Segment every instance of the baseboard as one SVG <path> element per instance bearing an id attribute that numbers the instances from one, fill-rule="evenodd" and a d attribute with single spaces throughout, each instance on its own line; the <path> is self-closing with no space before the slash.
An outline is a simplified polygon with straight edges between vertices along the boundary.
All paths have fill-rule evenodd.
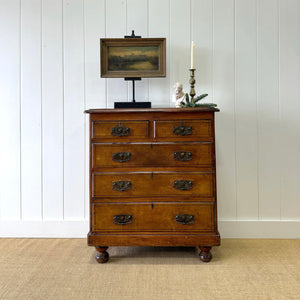
<path id="1" fill-rule="evenodd" d="M 89 222 L 84 220 L 79 220 L 77 221 L 0 221 L 0 237 L 28 238 L 82 238 L 86 237 L 89 230 Z"/>
<path id="2" fill-rule="evenodd" d="M 219 222 L 219 231 L 222 238 L 260 238 L 289 239 L 287 238 L 294 239 L 300 238 L 300 220 L 276 220 L 268 221 L 262 220 L 258 221 L 256 220 L 252 221 L 236 220 L 223 220 Z"/>
<path id="3" fill-rule="evenodd" d="M 0 237 L 23 238 L 85 238 L 89 230 L 89 222 L 86 220 L 80 220 L 76 221 L 0 221 Z M 219 231 L 222 238 L 269 238 L 282 239 L 289 238 L 291 239 L 300 238 L 300 220 L 286 221 L 287 220 L 269 221 L 259 221 L 221 220 L 219 223 Z"/>

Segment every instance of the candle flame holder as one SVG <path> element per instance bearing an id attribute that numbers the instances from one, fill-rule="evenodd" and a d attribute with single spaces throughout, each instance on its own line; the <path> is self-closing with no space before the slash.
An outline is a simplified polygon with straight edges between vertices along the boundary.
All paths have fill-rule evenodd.
<path id="1" fill-rule="evenodd" d="M 192 68 L 190 70 L 189 68 L 190 74 L 190 81 L 189 79 L 190 87 L 190 91 L 189 95 L 191 96 L 191 100 L 190 100 L 193 104 L 194 100 L 194 97 L 196 94 L 194 87 L 195 85 L 196 79 L 195 81 L 194 74 L 196 69 Z"/>

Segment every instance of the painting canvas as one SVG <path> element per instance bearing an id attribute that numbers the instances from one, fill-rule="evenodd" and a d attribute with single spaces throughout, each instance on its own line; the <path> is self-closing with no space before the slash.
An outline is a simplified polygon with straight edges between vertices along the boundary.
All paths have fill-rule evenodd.
<path id="1" fill-rule="evenodd" d="M 166 76 L 165 71 L 165 38 L 126 38 L 122 39 L 100 39 L 101 47 L 101 77 L 162 77 Z"/>
<path id="2" fill-rule="evenodd" d="M 122 70 L 126 71 L 133 70 L 158 70 L 159 66 L 159 56 L 158 50 L 160 49 L 156 46 L 148 47 L 108 47 L 108 70 Z"/>

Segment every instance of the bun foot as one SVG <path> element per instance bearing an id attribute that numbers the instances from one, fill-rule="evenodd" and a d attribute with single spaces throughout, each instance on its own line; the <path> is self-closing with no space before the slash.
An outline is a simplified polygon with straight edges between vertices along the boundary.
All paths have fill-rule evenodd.
<path id="1" fill-rule="evenodd" d="M 210 262 L 210 261 L 212 258 L 212 254 L 210 253 L 211 247 L 200 247 L 202 246 L 199 247 L 201 251 L 199 255 L 200 256 L 200 260 L 203 262 Z"/>
<path id="2" fill-rule="evenodd" d="M 95 248 L 96 248 L 97 253 L 95 257 L 96 261 L 99 263 L 105 263 L 109 260 L 109 256 L 108 252 L 105 251 L 109 248 L 107 247 L 96 246 Z"/>

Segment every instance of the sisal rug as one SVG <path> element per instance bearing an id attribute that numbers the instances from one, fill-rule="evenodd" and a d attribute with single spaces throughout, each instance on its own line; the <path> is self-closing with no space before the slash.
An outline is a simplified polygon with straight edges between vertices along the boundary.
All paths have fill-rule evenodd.
<path id="1" fill-rule="evenodd" d="M 95 251 L 93 247 L 87 247 L 85 239 L 0 239 L 0 299 L 111 299 L 126 300 L 161 299 L 165 300 L 188 299 L 300 299 L 300 240 L 264 240 L 224 239 L 221 246 L 212 249 L 213 258 L 210 263 L 202 263 L 198 257 L 198 249 L 190 247 L 113 247 L 108 249 L 111 258 L 107 264 L 99 264 L 94 260 Z"/>

